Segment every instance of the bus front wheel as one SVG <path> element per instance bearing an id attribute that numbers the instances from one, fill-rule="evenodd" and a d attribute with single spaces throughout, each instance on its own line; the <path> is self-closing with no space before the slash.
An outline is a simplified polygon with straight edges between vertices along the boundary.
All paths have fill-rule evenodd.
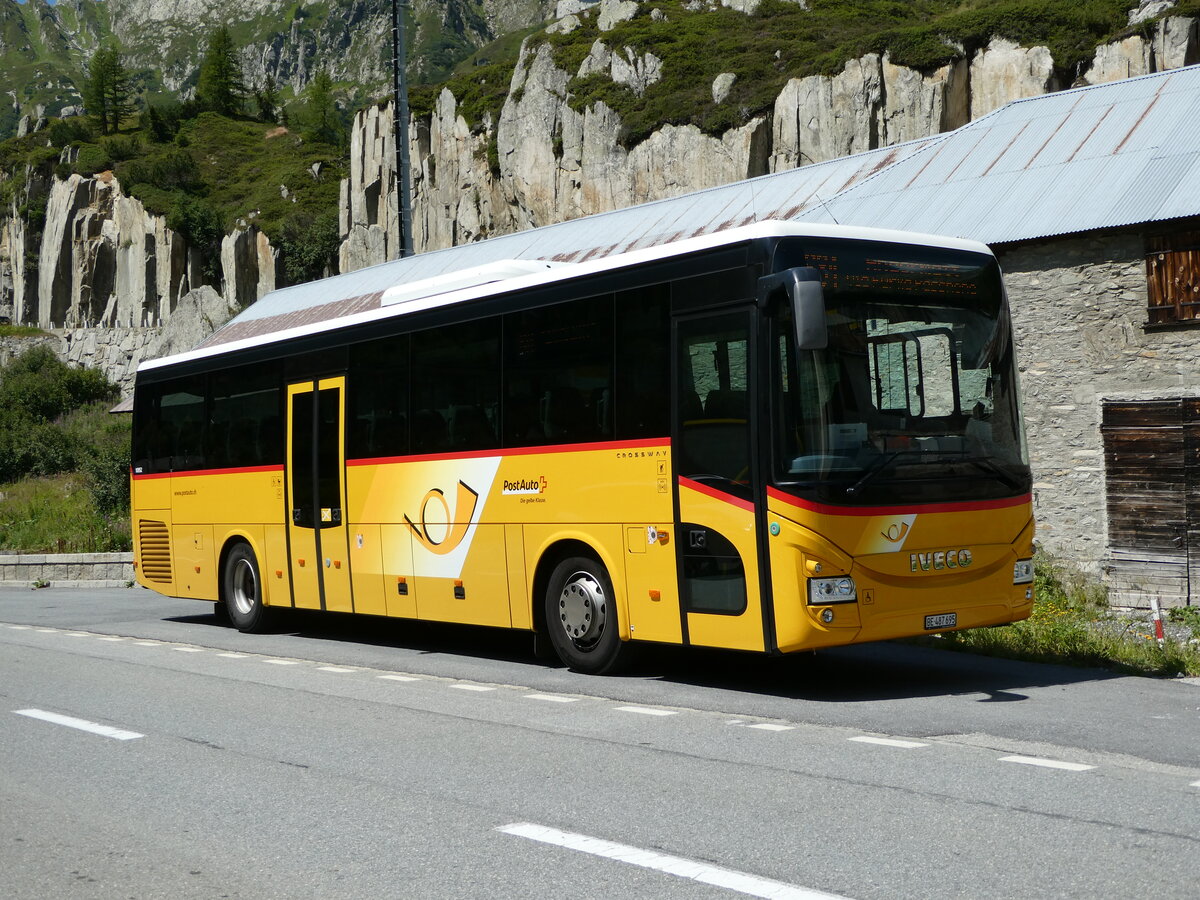
<path id="1" fill-rule="evenodd" d="M 559 657 L 572 670 L 592 674 L 600 674 L 613 670 L 622 651 L 615 599 L 610 579 L 603 565 L 589 557 L 578 556 L 565 559 L 558 563 L 550 577 L 545 598 L 546 626 L 552 646 Z"/>
<path id="2" fill-rule="evenodd" d="M 230 551 L 226 558 L 223 573 L 222 596 L 230 621 L 241 632 L 256 632 L 264 629 L 267 618 L 267 610 L 262 601 L 262 590 L 258 564 L 252 549 L 246 543 L 238 543 Z"/>

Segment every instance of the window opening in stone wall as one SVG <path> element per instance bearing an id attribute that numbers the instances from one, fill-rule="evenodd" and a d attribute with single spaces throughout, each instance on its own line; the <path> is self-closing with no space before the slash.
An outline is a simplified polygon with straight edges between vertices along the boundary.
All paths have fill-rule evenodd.
<path id="1" fill-rule="evenodd" d="M 1149 324 L 1163 324 L 1200 319 L 1200 232 L 1185 232 L 1176 234 L 1149 237 L 1146 262 L 1149 300 L 1148 313 Z"/>

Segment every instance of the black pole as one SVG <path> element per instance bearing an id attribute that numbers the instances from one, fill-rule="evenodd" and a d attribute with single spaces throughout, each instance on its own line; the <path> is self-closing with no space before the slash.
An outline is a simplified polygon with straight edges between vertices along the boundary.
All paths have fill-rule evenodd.
<path id="1" fill-rule="evenodd" d="M 394 125 L 397 161 L 400 225 L 400 257 L 407 257 L 414 254 L 411 207 L 411 182 L 408 139 L 409 111 L 405 68 L 406 64 L 406 50 L 404 8 L 404 0 L 392 0 L 393 27 L 394 113 Z"/>

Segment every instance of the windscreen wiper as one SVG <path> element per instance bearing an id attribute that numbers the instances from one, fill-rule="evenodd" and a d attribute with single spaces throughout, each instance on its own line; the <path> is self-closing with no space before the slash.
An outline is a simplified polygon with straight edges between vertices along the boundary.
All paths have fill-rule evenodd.
<path id="1" fill-rule="evenodd" d="M 1024 481 L 1002 467 L 991 458 L 982 456 L 980 457 L 964 457 L 961 461 L 973 464 L 990 472 L 1012 489 L 1021 489 L 1024 485 Z"/>

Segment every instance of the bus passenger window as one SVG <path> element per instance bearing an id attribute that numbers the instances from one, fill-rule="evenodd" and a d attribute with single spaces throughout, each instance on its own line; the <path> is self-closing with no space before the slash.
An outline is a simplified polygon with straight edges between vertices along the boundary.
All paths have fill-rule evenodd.
<path id="1" fill-rule="evenodd" d="M 559 305 L 510 314 L 506 318 L 504 436 L 505 446 L 525 446 L 553 443 L 578 443 L 604 439 L 612 434 L 613 315 L 611 294 Z"/>
<path id="2" fill-rule="evenodd" d="M 482 320 L 416 333 L 412 341 L 412 405 L 414 409 L 412 445 L 415 452 L 467 451 L 495 449 L 498 445 L 496 423 L 499 411 L 500 351 L 499 327 L 497 320 Z"/>

